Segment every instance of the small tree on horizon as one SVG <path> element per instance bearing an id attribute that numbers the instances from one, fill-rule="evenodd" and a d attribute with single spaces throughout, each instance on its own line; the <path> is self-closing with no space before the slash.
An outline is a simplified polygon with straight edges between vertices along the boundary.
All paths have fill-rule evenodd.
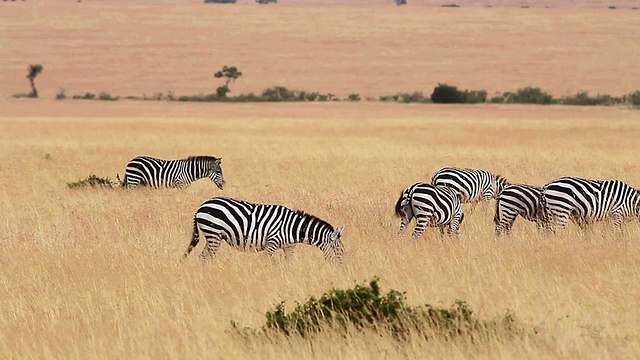
<path id="1" fill-rule="evenodd" d="M 39 97 L 38 96 L 38 92 L 35 86 L 35 79 L 43 70 L 43 69 L 42 65 L 37 64 L 35 65 L 31 64 L 28 69 L 28 73 L 27 78 L 29 79 L 32 89 L 32 93 L 28 96 L 35 98 Z"/>
<path id="2" fill-rule="evenodd" d="M 230 83 L 234 81 L 243 75 L 239 70 L 234 66 L 229 67 L 225 65 L 222 70 L 215 73 L 214 76 L 216 78 L 226 78 L 225 85 L 221 86 L 216 89 L 216 92 L 219 97 L 226 97 L 227 93 L 231 91 L 229 87 Z"/>

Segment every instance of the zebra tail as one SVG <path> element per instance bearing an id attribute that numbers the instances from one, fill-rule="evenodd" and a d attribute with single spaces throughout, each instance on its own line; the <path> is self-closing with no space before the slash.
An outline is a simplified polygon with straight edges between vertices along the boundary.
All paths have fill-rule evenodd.
<path id="1" fill-rule="evenodd" d="M 493 221 L 496 226 L 500 223 L 500 209 L 499 200 L 500 199 L 496 200 L 495 214 L 494 215 Z"/>
<path id="2" fill-rule="evenodd" d="M 401 192 L 400 197 L 399 197 L 395 206 L 395 215 L 398 217 L 402 217 L 402 203 L 404 192 L 405 191 Z"/>
<path id="3" fill-rule="evenodd" d="M 198 244 L 200 239 L 199 232 L 195 216 L 193 222 L 193 230 L 192 234 L 191 241 L 184 255 L 183 254 L 183 258 L 186 258 L 190 253 Z"/>

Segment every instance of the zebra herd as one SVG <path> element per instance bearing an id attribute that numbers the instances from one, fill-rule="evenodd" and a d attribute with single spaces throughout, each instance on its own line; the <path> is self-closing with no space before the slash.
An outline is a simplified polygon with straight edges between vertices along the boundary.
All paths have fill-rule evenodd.
<path id="1" fill-rule="evenodd" d="M 496 236 L 500 236 L 503 231 L 508 234 L 518 216 L 537 223 L 539 227 L 554 231 L 565 227 L 571 218 L 582 230 L 597 221 L 611 220 L 615 226 L 621 227 L 625 218 L 634 217 L 640 220 L 640 191 L 619 180 L 595 180 L 568 176 L 555 179 L 540 187 L 524 184 L 511 184 L 503 177 L 484 170 L 453 168 L 443 168 L 434 174 L 430 184 L 417 182 L 402 192 L 396 204 L 396 215 L 401 217 L 400 236 L 412 218 L 416 217 L 416 226 L 412 235 L 415 239 L 421 236 L 426 226 L 439 227 L 441 236 L 448 225 L 448 234 L 456 234 L 464 217 L 460 203 L 475 203 L 496 199 L 494 220 Z"/>
<path id="2" fill-rule="evenodd" d="M 427 227 L 438 227 L 441 235 L 446 232 L 451 236 L 457 234 L 464 219 L 463 203 L 474 205 L 482 201 L 496 200 L 494 220 L 496 237 L 509 232 L 518 216 L 537 223 L 539 227 L 554 231 L 565 227 L 570 219 L 583 229 L 595 221 L 611 219 L 616 226 L 621 226 L 625 217 L 640 217 L 640 192 L 620 180 L 593 180 L 576 177 L 564 177 L 553 180 L 541 187 L 523 184 L 511 184 L 503 177 L 485 170 L 447 167 L 436 172 L 431 179 L 431 183 L 417 182 L 401 192 L 395 206 L 395 213 L 401 220 L 399 235 L 403 235 L 409 223 L 415 218 L 416 225 L 412 235 L 414 239 L 420 238 Z M 270 255 L 281 248 L 287 257 L 297 243 L 317 246 L 329 260 L 341 261 L 344 250 L 341 239 L 343 229 L 302 211 L 296 211 L 281 205 L 259 204 L 227 197 L 214 197 L 202 203 L 194 215 L 191 241 L 184 255 L 186 258 L 199 242 L 201 232 L 207 242 L 199 258 L 207 258 L 214 255 L 223 239 L 231 246 L 241 250 L 265 251 Z M 132 188 L 137 186 L 166 187 L 185 187 L 197 180 L 207 177 L 221 190 L 225 184 L 220 159 L 212 156 L 195 156 L 179 160 L 166 160 L 145 156 L 139 156 L 132 159 L 126 167 L 123 186 Z"/>

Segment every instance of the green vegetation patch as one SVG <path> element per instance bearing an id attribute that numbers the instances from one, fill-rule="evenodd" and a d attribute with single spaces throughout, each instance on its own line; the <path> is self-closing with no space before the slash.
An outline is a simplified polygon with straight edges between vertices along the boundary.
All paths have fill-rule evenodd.
<path id="1" fill-rule="evenodd" d="M 274 309 L 266 312 L 266 324 L 259 330 L 248 328 L 240 328 L 237 323 L 232 321 L 232 330 L 245 336 L 253 336 L 275 332 L 288 336 L 298 336 L 309 339 L 315 334 L 329 330 L 347 332 L 352 329 L 373 331 L 383 334 L 388 334 L 399 340 L 407 340 L 412 336 L 419 336 L 428 340 L 434 337 L 449 339 L 461 337 L 476 341 L 504 335 L 513 336 L 523 335 L 524 331 L 517 323 L 513 314 L 507 310 L 505 315 L 495 319 L 479 319 L 465 302 L 458 300 L 448 309 L 427 304 L 423 306 L 411 306 L 405 303 L 405 293 L 394 290 L 381 294 L 377 277 L 365 285 L 356 284 L 353 289 L 331 289 L 318 298 L 312 296 L 303 304 L 298 303 L 291 312 L 287 312 L 283 303 L 276 305 Z"/>

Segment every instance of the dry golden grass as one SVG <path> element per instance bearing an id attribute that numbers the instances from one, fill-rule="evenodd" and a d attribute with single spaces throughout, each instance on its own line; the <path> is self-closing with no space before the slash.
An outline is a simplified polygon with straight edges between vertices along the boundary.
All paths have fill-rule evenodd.
<path id="1" fill-rule="evenodd" d="M 636 112 L 624 109 L 520 106 L 404 106 L 388 104 L 264 104 L 260 105 L 69 102 L 40 101 L 57 118 L 34 115 L 32 101 L 4 101 L 0 115 L 0 175 L 2 251 L 0 255 L 0 356 L 4 358 L 289 358 L 425 358 L 513 357 L 540 358 L 637 358 L 640 354 L 639 223 L 629 223 L 627 234 L 620 235 L 598 225 L 593 235 L 581 235 L 573 225 L 555 237 L 541 237 L 532 224 L 518 219 L 511 238 L 493 239 L 492 205 L 468 213 L 459 239 L 441 241 L 433 228 L 418 242 L 396 239 L 399 220 L 393 217 L 393 206 L 400 191 L 414 181 L 427 180 L 432 172 L 445 165 L 485 168 L 502 174 L 512 181 L 539 184 L 567 174 L 601 178 L 616 177 L 638 187 L 640 170 L 636 160 L 640 130 Z M 466 300 L 481 317 L 493 317 L 510 308 L 525 327 L 539 331 L 523 339 L 507 340 L 496 338 L 487 344 L 473 345 L 466 342 L 418 341 L 402 344 L 367 333 L 342 338 L 330 332 L 311 342 L 296 339 L 248 343 L 226 333 L 231 320 L 256 328 L 264 322 L 263 313 L 283 299 L 290 306 L 334 287 L 347 287 L 379 275 L 383 289 L 407 290 L 408 303 L 449 306 L 456 298 Z M 227 195 L 259 202 L 279 203 L 307 211 L 345 228 L 346 265 L 340 268 L 331 266 L 317 249 L 301 246 L 288 264 L 279 254 L 274 260 L 222 246 L 214 262 L 201 265 L 194 254 L 183 264 L 178 260 L 188 244 L 193 213 L 203 200 L 216 195 Z M 221 192 L 205 179 L 184 190 L 67 189 L 66 183 L 92 174 L 112 177 L 123 172 L 127 160 L 140 153 L 172 158 L 198 154 L 221 155 L 228 187 Z"/>

